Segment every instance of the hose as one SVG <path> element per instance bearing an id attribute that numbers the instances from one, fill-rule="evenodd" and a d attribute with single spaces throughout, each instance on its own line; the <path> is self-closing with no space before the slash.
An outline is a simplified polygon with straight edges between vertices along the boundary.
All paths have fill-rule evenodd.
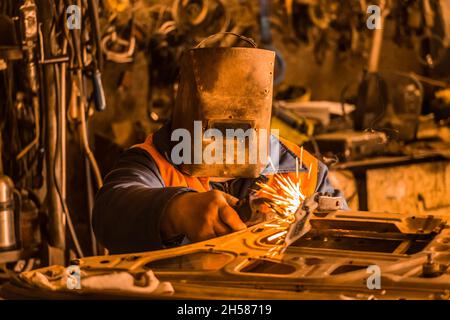
<path id="1" fill-rule="evenodd" d="M 89 145 L 88 139 L 86 119 L 86 114 L 85 101 L 84 97 L 82 93 L 82 75 L 81 70 L 78 70 L 77 74 L 81 99 L 79 106 L 80 110 L 79 114 L 81 122 L 79 127 L 79 131 L 82 141 L 82 145 L 85 153 L 90 163 L 91 167 L 93 171 L 97 186 L 99 188 L 103 187 L 103 182 L 98 164 Z"/>

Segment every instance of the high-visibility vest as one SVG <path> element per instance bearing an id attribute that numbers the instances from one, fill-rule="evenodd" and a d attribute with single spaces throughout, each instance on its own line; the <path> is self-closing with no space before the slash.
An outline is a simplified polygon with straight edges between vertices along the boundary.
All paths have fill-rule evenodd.
<path id="1" fill-rule="evenodd" d="M 185 174 L 180 171 L 165 158 L 155 147 L 152 140 L 152 135 L 149 135 L 144 143 L 133 146 L 143 149 L 148 152 L 155 162 L 158 168 L 163 181 L 166 187 L 187 187 L 195 190 L 199 192 L 205 192 L 210 190 L 209 179 L 208 177 L 193 177 Z M 284 139 L 279 138 L 281 142 L 292 152 L 298 157 L 302 159 L 302 164 L 308 169 L 307 172 L 299 172 L 298 179 L 296 172 L 284 173 L 278 173 L 285 177 L 290 177 L 291 180 L 296 183 L 300 178 L 301 184 L 301 191 L 306 196 L 310 196 L 315 192 L 317 185 L 318 165 L 318 161 L 315 157 L 305 150 L 303 150 L 297 145 Z M 265 176 L 269 179 L 266 183 L 270 185 L 274 183 L 274 174 L 269 174 Z"/>

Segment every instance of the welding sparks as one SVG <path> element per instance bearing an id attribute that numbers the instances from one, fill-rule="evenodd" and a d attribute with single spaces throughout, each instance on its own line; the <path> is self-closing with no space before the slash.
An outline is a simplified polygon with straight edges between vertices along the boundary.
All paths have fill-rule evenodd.
<path id="1" fill-rule="evenodd" d="M 295 214 L 302 204 L 306 196 L 301 192 L 301 180 L 299 177 L 299 170 L 303 164 L 303 148 L 302 148 L 300 160 L 296 159 L 296 171 L 295 178 L 296 182 L 292 181 L 291 176 L 284 176 L 280 174 L 275 174 L 270 185 L 266 183 L 257 182 L 257 186 L 260 188 L 259 191 L 267 199 L 266 204 L 276 215 L 279 224 L 275 223 L 271 224 L 266 224 L 266 226 L 276 229 L 288 223 L 284 230 L 278 232 L 268 237 L 267 240 L 271 242 L 275 241 L 275 246 L 268 250 L 267 255 L 269 257 L 273 257 L 282 253 L 285 249 L 285 241 L 290 225 L 295 222 Z M 310 166 L 308 174 L 308 178 L 309 178 L 312 167 Z M 268 163 L 271 163 L 270 158 Z"/>
<path id="2" fill-rule="evenodd" d="M 295 213 L 300 206 L 305 197 L 300 189 L 300 182 L 296 183 L 293 182 L 290 177 L 285 177 L 277 173 L 273 178 L 276 183 L 272 187 L 264 183 L 256 183 L 261 188 L 260 192 L 265 195 L 271 200 L 266 203 L 276 214 L 279 218 L 288 220 L 289 221 L 294 217 Z"/>
<path id="3" fill-rule="evenodd" d="M 276 214 L 276 222 L 264 225 L 276 229 L 285 229 L 275 233 L 266 239 L 275 245 L 268 250 L 266 256 L 273 257 L 282 253 L 286 248 L 286 236 L 288 235 L 290 227 L 296 220 L 296 214 L 306 197 L 302 192 L 301 187 L 301 181 L 299 173 L 300 169 L 303 168 L 303 147 L 301 147 L 300 157 L 296 158 L 295 169 L 295 175 L 289 175 L 275 174 L 270 183 L 256 182 L 256 184 L 259 188 L 258 192 L 265 198 L 265 203 L 269 209 Z M 310 165 L 307 175 L 307 179 L 311 179 L 312 165 Z M 268 161 L 273 170 L 277 171 L 272 161 L 269 156 Z M 292 179 L 296 180 L 295 183 Z"/>

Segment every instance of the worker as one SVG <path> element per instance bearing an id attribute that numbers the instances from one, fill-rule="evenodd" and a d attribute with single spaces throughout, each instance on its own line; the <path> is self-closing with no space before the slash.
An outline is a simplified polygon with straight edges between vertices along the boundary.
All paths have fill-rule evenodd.
<path id="1" fill-rule="evenodd" d="M 135 252 L 161 249 L 186 243 L 205 240 L 245 229 L 246 225 L 234 207 L 238 201 L 258 192 L 255 183 L 259 181 L 270 184 L 276 173 L 298 181 L 305 196 L 320 192 L 339 195 L 339 191 L 333 188 L 327 177 L 327 167 L 306 151 L 295 144 L 270 134 L 274 61 L 275 56 L 273 51 L 251 48 L 198 48 L 189 50 L 183 55 L 180 72 L 180 81 L 171 121 L 149 136 L 144 143 L 134 146 L 123 153 L 114 168 L 105 178 L 104 184 L 96 196 L 93 214 L 93 229 L 98 240 L 113 253 Z M 211 152 L 211 143 L 215 143 L 217 149 L 226 142 L 244 141 L 243 148 L 227 148 Z M 228 138 L 228 132 L 241 133 L 250 131 L 256 133 L 256 139 L 247 139 L 252 135 L 239 137 L 232 141 Z M 258 156 L 253 157 L 252 146 L 258 146 Z M 232 154 L 222 155 L 231 150 Z"/>

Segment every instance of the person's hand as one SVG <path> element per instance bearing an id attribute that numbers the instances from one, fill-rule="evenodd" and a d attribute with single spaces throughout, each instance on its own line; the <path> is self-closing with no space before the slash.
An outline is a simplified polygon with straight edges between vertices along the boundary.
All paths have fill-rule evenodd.
<path id="1" fill-rule="evenodd" d="M 246 225 L 242 221 L 236 211 L 231 207 L 237 203 L 238 199 L 226 193 L 216 190 L 200 193 L 190 192 L 184 193 L 171 200 L 161 220 L 161 229 L 163 238 L 168 239 L 181 235 L 185 235 L 192 242 L 202 241 L 232 232 L 245 229 Z"/>

